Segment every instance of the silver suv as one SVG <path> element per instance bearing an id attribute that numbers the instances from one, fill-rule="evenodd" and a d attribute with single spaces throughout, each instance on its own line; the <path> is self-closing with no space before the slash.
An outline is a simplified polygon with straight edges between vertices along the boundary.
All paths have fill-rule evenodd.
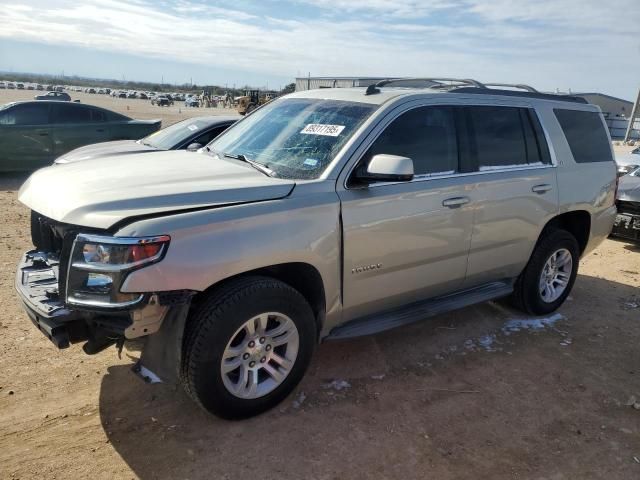
<path id="1" fill-rule="evenodd" d="M 278 99 L 253 112 L 195 155 L 182 150 L 138 155 L 134 163 L 126 156 L 47 167 L 30 176 L 18 197 L 32 212 L 32 238 L 36 249 L 23 255 L 17 270 L 16 287 L 31 321 L 60 349 L 81 341 L 88 354 L 135 339 L 145 339 L 141 357 L 133 369 L 148 381 L 181 381 L 189 395 L 205 410 L 227 418 L 247 417 L 269 409 L 287 396 L 303 376 L 318 341 L 372 334 L 468 305 L 504 297 L 528 314 L 541 315 L 554 311 L 566 300 L 576 278 L 579 260 L 609 235 L 615 217 L 616 171 L 610 139 L 599 108 L 574 97 L 539 93 L 531 88 L 490 87 L 473 80 L 422 79 L 423 88 L 400 88 L 391 79 L 365 89 L 333 89 L 299 92 Z"/>

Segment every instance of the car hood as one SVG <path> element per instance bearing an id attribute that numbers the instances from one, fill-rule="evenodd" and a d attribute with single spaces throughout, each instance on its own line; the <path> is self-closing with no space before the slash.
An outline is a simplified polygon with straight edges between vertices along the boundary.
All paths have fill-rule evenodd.
<path id="1" fill-rule="evenodd" d="M 621 176 L 619 180 L 618 195 L 618 200 L 636 202 L 640 202 L 640 177 L 629 175 Z"/>
<path id="2" fill-rule="evenodd" d="M 253 168 L 236 160 L 218 158 L 205 153 L 194 153 L 183 151 L 167 151 L 154 153 L 142 153 L 133 161 L 126 155 L 51 166 L 39 170 L 32 174 L 19 191 L 19 200 L 32 210 L 57 221 L 75 225 L 106 229 L 127 218 L 190 209 L 278 199 L 287 196 L 295 186 L 294 181 L 271 178 Z"/>
<path id="3" fill-rule="evenodd" d="M 54 161 L 58 164 L 69 163 L 113 155 L 127 154 L 158 151 L 156 148 L 139 143 L 135 140 L 122 140 L 118 141 L 104 142 L 85 146 L 75 149 L 61 156 Z"/>
<path id="4" fill-rule="evenodd" d="M 615 156 L 615 160 L 618 166 L 635 165 L 640 165 L 640 154 L 634 153 L 628 152 L 630 153 L 618 154 Z"/>

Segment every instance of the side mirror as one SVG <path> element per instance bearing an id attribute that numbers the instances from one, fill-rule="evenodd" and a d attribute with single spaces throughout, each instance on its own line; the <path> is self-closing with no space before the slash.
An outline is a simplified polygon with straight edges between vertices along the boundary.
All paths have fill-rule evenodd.
<path id="1" fill-rule="evenodd" d="M 411 158 L 393 155 L 383 154 L 377 154 L 372 157 L 365 171 L 357 172 L 357 179 L 368 183 L 375 182 L 399 182 L 412 181 L 414 174 L 413 160 Z"/>
<path id="2" fill-rule="evenodd" d="M 192 143 L 187 147 L 187 151 L 196 151 L 203 147 L 204 146 L 199 143 Z"/>

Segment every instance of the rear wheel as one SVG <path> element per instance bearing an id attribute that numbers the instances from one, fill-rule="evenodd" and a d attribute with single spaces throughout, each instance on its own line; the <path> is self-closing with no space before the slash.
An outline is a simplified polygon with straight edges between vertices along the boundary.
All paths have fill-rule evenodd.
<path id="1" fill-rule="evenodd" d="M 551 230 L 538 243 L 526 267 L 516 282 L 512 299 L 515 306 L 528 313 L 536 315 L 544 315 L 557 309 L 565 301 L 571 290 L 576 279 L 580 254 L 578 244 L 574 236 L 563 230 Z"/>
<path id="2" fill-rule="evenodd" d="M 316 328 L 313 313 L 302 295 L 290 286 L 274 279 L 263 277 L 249 277 L 234 281 L 208 297 L 192 315 L 185 337 L 183 368 L 183 383 L 188 394 L 205 410 L 225 418 L 241 418 L 255 415 L 273 407 L 285 398 L 303 377 L 316 343 Z"/>

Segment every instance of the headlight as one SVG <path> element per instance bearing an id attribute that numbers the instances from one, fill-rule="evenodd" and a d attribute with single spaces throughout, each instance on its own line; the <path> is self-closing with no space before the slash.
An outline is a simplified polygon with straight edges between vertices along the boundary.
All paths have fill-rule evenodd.
<path id="1" fill-rule="evenodd" d="M 626 175 L 630 173 L 639 168 L 639 165 L 621 165 L 623 166 L 618 166 L 618 176 L 621 176 Z"/>
<path id="2" fill-rule="evenodd" d="M 74 241 L 70 258 L 66 286 L 66 302 L 72 305 L 107 308 L 124 308 L 134 305 L 142 300 L 144 294 L 121 293 L 120 289 L 127 274 L 132 271 L 160 261 L 165 254 L 171 237 L 165 235 L 153 237 L 113 237 L 79 234 Z"/>

